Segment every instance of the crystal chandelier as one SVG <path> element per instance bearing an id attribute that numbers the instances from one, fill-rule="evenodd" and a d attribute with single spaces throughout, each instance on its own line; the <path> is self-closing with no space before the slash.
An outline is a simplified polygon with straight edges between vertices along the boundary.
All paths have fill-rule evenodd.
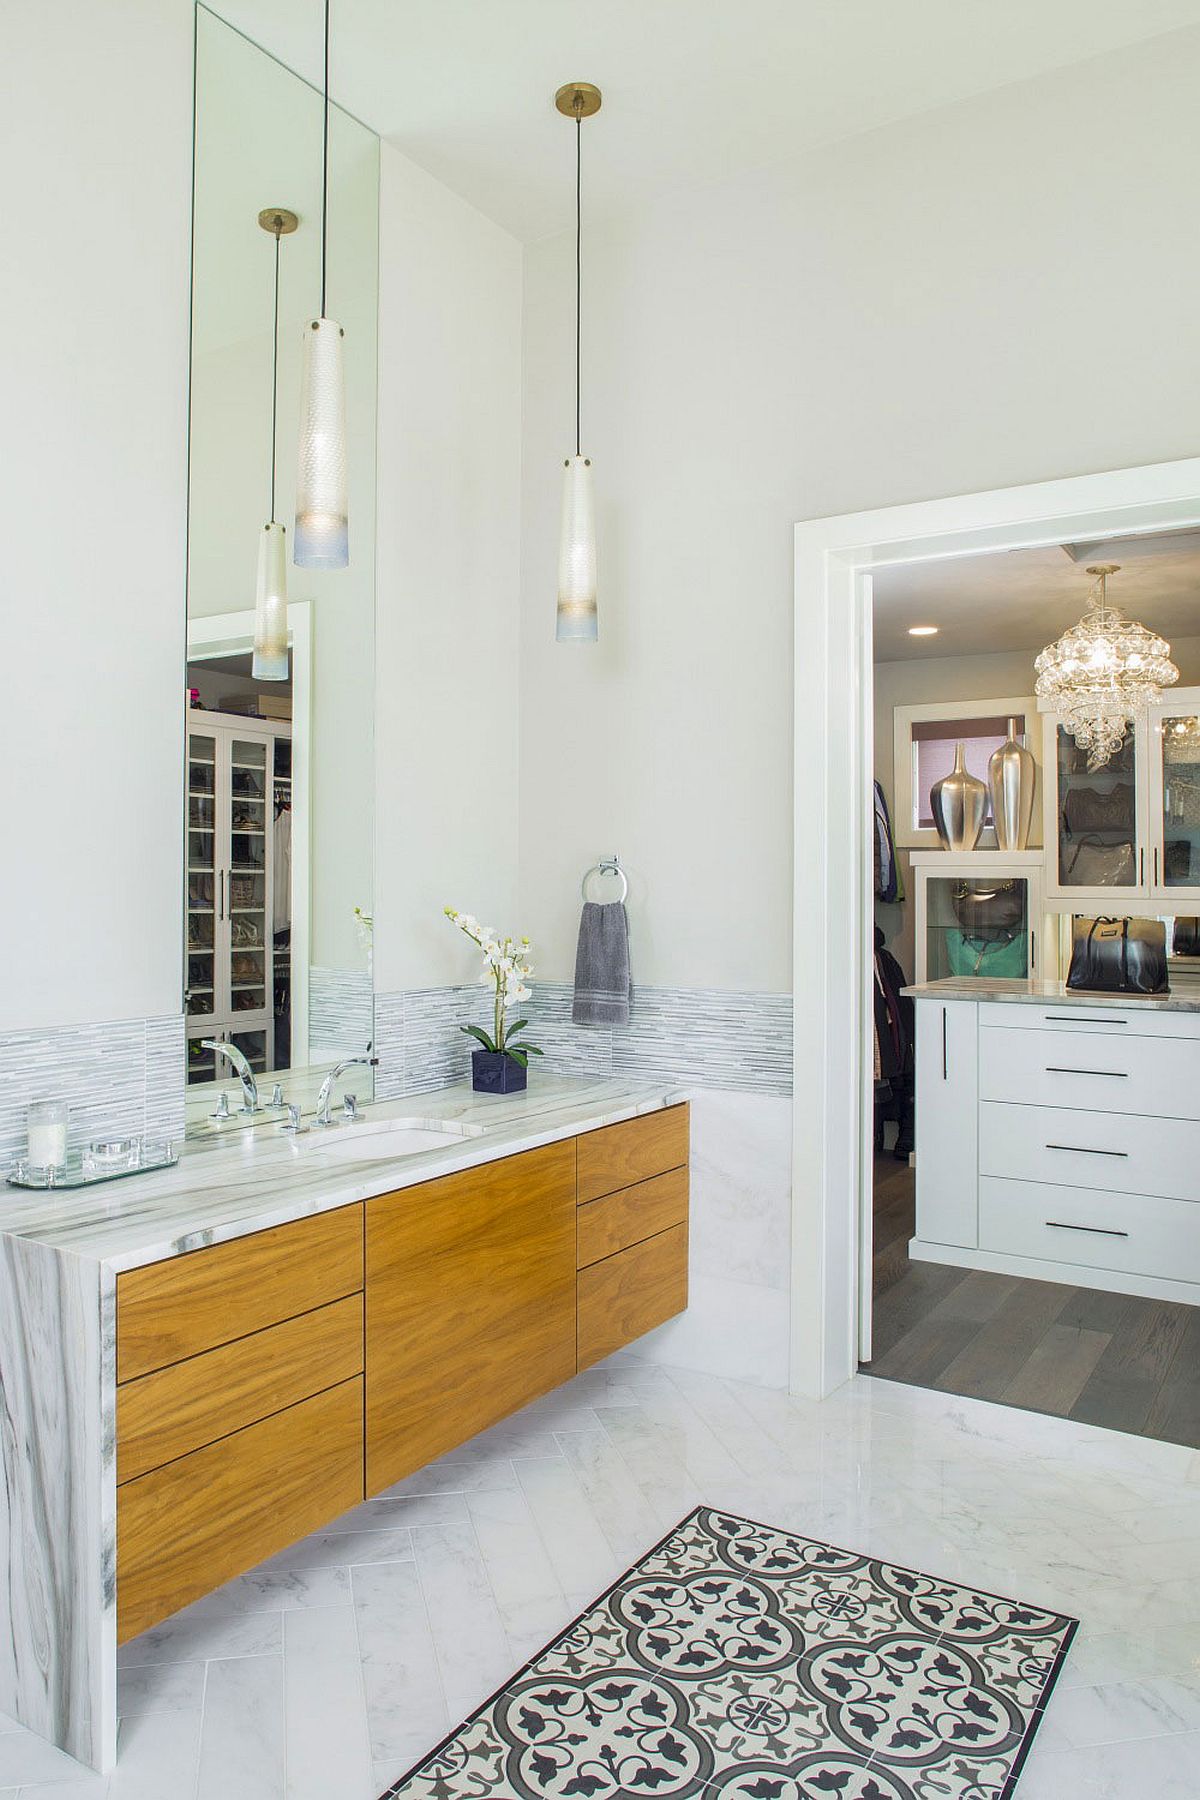
<path id="1" fill-rule="evenodd" d="M 1095 579 L 1083 618 L 1035 658 L 1036 690 L 1040 710 L 1058 714 L 1080 748 L 1086 751 L 1089 772 L 1105 765 L 1124 742 L 1127 725 L 1142 715 L 1149 704 L 1160 697 L 1162 688 L 1177 682 L 1180 673 L 1170 659 L 1170 644 L 1107 603 L 1106 582 L 1120 565 L 1095 565 L 1086 570 Z"/>

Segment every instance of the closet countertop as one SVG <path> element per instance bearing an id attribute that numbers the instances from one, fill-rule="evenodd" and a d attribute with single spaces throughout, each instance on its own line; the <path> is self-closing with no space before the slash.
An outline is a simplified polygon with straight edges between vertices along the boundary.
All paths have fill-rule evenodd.
<path id="1" fill-rule="evenodd" d="M 73 1190 L 0 1189 L 0 1246 L 17 1255 L 21 1243 L 100 1264 L 111 1272 L 156 1262 L 300 1218 L 388 1193 L 677 1104 L 689 1096 L 675 1085 L 608 1079 L 583 1079 L 537 1073 L 526 1093 L 504 1096 L 477 1095 L 466 1083 L 364 1108 L 361 1124 L 364 1134 L 392 1121 L 433 1127 L 442 1122 L 464 1128 L 465 1135 L 451 1144 L 388 1160 L 322 1155 L 324 1135 L 310 1131 L 296 1137 L 281 1131 L 277 1119 L 185 1141 L 176 1167 Z M 343 1146 L 360 1126 L 331 1127 Z"/>
<path id="2" fill-rule="evenodd" d="M 1200 1012 L 1200 991 L 1147 996 L 1131 994 L 1086 992 L 1069 989 L 1063 982 L 1031 979 L 994 979 L 963 977 L 952 977 L 905 987 L 902 993 L 915 999 L 955 1000 L 1081 1007 L 1090 1010 L 1101 1008 L 1146 1011 Z"/>

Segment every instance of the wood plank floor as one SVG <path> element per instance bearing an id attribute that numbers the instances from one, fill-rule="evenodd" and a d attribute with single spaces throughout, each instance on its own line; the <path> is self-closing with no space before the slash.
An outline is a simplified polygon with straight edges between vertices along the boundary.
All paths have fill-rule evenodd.
<path id="1" fill-rule="evenodd" d="M 862 1366 L 871 1375 L 969 1397 L 980 1398 L 1200 1448 L 1200 1308 L 909 1260 L 907 1246 L 915 1227 L 915 1171 L 884 1153 L 876 1157 L 874 1191 L 874 1360 Z"/>

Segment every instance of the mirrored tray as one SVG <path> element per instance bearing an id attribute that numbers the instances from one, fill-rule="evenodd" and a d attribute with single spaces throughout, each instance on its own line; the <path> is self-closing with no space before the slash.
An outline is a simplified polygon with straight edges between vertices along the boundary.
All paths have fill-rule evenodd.
<path id="1" fill-rule="evenodd" d="M 149 1146 L 138 1139 L 132 1139 L 126 1144 L 110 1146 L 106 1151 L 95 1145 L 88 1150 L 71 1152 L 64 1167 L 48 1168 L 30 1165 L 27 1159 L 19 1159 L 7 1177 L 7 1185 L 19 1188 L 55 1191 L 80 1188 L 171 1167 L 178 1163 L 179 1156 L 172 1141 Z"/>

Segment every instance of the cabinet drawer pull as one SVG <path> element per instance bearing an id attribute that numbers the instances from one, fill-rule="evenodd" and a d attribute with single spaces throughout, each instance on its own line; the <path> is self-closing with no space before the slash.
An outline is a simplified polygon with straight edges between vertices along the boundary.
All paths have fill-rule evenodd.
<path id="1" fill-rule="evenodd" d="M 1108 1071 L 1052 1065 L 1047 1065 L 1045 1071 L 1049 1073 L 1062 1073 L 1118 1079 L 1128 1079 L 1127 1072 Z"/>
<path id="2" fill-rule="evenodd" d="M 1086 1154 L 1117 1158 L 1127 1159 L 1130 1153 L 1117 1150 L 1089 1147 L 1064 1145 L 1056 1143 L 1047 1143 L 1045 1147 L 1049 1150 L 1067 1152 L 1075 1154 Z"/>
<path id="3" fill-rule="evenodd" d="M 1047 1022 L 1089 1023 L 1125 1025 L 1129 1022 L 1126 1018 L 1106 1014 L 1094 1015 L 1079 1014 L 1069 1015 L 1052 1015 L 1048 1014 L 1044 1016 Z"/>
<path id="4" fill-rule="evenodd" d="M 1049 1220 L 1044 1222 L 1048 1228 L 1084 1232 L 1095 1235 L 1105 1235 L 1117 1238 L 1128 1238 L 1129 1232 L 1108 1228 L 1092 1227 Z"/>

